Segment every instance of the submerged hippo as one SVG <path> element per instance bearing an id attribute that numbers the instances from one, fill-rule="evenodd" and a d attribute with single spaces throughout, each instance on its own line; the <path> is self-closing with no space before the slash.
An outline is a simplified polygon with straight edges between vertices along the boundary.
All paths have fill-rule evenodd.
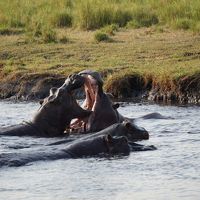
<path id="1" fill-rule="evenodd" d="M 94 133 L 89 133 L 82 135 L 84 136 L 76 135 L 72 135 L 68 138 L 63 140 L 48 144 L 48 146 L 65 144 L 68 143 L 75 141 L 76 142 L 85 140 L 97 137 L 97 136 L 101 136 L 110 135 L 113 137 L 125 136 L 128 140 L 130 142 L 134 142 L 142 140 L 148 140 L 149 138 L 149 133 L 143 128 L 141 128 L 132 123 L 128 121 L 125 121 L 121 123 L 116 123 L 98 132 Z"/>
<path id="2" fill-rule="evenodd" d="M 140 119 L 175 119 L 172 117 L 160 115 L 162 114 L 155 112 L 152 113 L 150 113 L 145 115 L 138 118 L 138 119 L 142 118 Z"/>
<path id="3" fill-rule="evenodd" d="M 52 88 L 48 97 L 44 99 L 40 108 L 37 112 L 32 121 L 17 125 L 8 127 L 0 130 L 0 135 L 15 136 L 31 136 L 52 137 L 59 136 L 63 135 L 65 129 L 70 123 L 73 118 L 83 118 L 89 116 L 91 113 L 91 111 L 85 110 L 80 107 L 77 103 L 75 98 L 72 96 L 72 91 L 80 87 L 84 84 L 84 78 L 79 75 L 71 75 L 66 79 L 65 84 L 59 88 Z"/>
<path id="4" fill-rule="evenodd" d="M 86 135 L 86 136 L 82 138 L 90 138 L 95 137 L 101 135 L 106 135 L 110 134 L 112 136 L 126 136 L 128 140 L 133 142 L 143 140 L 148 140 L 149 138 L 149 133 L 143 128 L 141 128 L 132 123 L 128 121 L 125 121 L 121 123 L 116 123 L 96 133 L 91 134 L 91 133 Z"/>
<path id="5" fill-rule="evenodd" d="M 35 150 L 29 151 L 25 151 L 18 153 L 5 153 L 0 155 L 0 167 L 5 166 L 21 166 L 31 162 L 39 161 L 52 160 L 62 159 L 77 158 L 97 156 L 114 155 L 122 154 L 123 155 L 129 155 L 130 151 L 130 148 L 127 141 L 126 137 L 113 137 L 110 135 L 106 135 L 108 136 L 100 136 L 92 138 L 86 140 L 78 141 L 70 145 L 65 148 L 56 148 L 58 149 L 52 148 L 47 148 L 34 151 Z"/>
<path id="6" fill-rule="evenodd" d="M 97 137 L 103 136 L 110 135 L 113 137 L 121 137 L 125 136 L 128 140 L 128 143 L 131 151 L 145 151 L 154 150 L 158 149 L 154 146 L 152 145 L 143 145 L 135 143 L 136 141 L 147 140 L 149 139 L 149 133 L 143 128 L 138 127 L 132 123 L 128 121 L 123 121 L 125 122 L 114 124 L 96 133 L 89 133 L 84 135 L 80 137 L 80 135 L 72 135 L 67 139 L 62 140 L 52 143 L 51 143 L 46 146 L 64 145 L 67 143 L 77 143 L 77 142 L 86 140 L 91 139 Z"/>

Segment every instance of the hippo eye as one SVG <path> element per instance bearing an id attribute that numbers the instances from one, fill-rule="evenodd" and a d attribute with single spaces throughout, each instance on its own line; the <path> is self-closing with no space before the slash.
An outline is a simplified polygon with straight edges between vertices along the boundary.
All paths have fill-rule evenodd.
<path id="1" fill-rule="evenodd" d="M 127 129 L 130 129 L 132 126 L 131 122 L 127 121 L 124 121 L 123 123 Z"/>
<path id="2" fill-rule="evenodd" d="M 39 101 L 39 103 L 41 106 L 44 102 L 44 99 L 43 99 Z"/>
<path id="3" fill-rule="evenodd" d="M 63 89 L 59 89 L 58 94 L 58 96 L 63 95 L 65 92 L 65 90 Z"/>
<path id="4" fill-rule="evenodd" d="M 113 104 L 112 108 L 113 106 L 113 110 L 114 108 L 115 110 L 119 108 L 120 104 L 119 106 L 119 103 L 115 103 L 117 104 Z"/>
<path id="5" fill-rule="evenodd" d="M 128 144 L 126 143 L 128 143 L 128 139 L 125 137 L 122 138 L 122 143 Z"/>

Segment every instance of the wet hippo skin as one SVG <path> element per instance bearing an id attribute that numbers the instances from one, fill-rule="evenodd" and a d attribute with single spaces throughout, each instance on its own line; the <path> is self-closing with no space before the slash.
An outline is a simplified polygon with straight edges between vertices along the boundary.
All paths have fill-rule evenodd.
<path id="1" fill-rule="evenodd" d="M 81 141 L 76 141 L 72 144 L 71 144 L 64 148 L 59 146 L 55 147 L 47 147 L 40 149 L 25 150 L 19 153 L 4 153 L 0 155 L 0 167 L 7 166 L 21 166 L 30 163 L 38 161 L 56 160 L 60 159 L 79 158 L 97 156 L 101 156 L 124 155 L 129 155 L 130 149 L 127 138 L 125 137 L 113 137 L 110 135 L 105 136 L 99 136 L 85 140 Z"/>
<path id="2" fill-rule="evenodd" d="M 92 112 L 83 109 L 79 106 L 72 94 L 73 90 L 82 86 L 84 82 L 84 78 L 79 75 L 73 75 L 68 77 L 63 85 L 59 88 L 52 88 L 48 97 L 47 97 L 41 102 L 41 106 L 34 117 L 32 121 L 14 126 L 8 127 L 0 130 L 0 136 L 4 135 L 9 136 L 28 136 L 49 137 L 54 137 L 63 135 L 65 129 L 70 123 L 72 119 L 77 117 L 82 118 L 89 116 Z"/>

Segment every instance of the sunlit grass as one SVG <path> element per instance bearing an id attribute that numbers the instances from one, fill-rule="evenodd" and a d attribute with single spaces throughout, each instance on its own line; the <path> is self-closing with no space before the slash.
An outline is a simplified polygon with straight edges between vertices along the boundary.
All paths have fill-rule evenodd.
<path id="1" fill-rule="evenodd" d="M 155 27 L 132 30 L 122 29 L 118 28 L 114 35 L 109 35 L 113 42 L 101 42 L 97 43 L 94 39 L 96 31 L 85 32 L 72 29 L 57 29 L 57 38 L 56 42 L 46 44 L 42 42 L 26 42 L 26 35 L 21 35 L 0 36 L 0 69 L 1 77 L 20 72 L 27 73 L 45 73 L 58 74 L 67 76 L 71 73 L 75 73 L 87 68 L 93 69 L 99 71 L 104 75 L 105 83 L 105 88 L 109 88 L 114 81 L 123 79 L 123 78 L 137 74 L 147 80 L 152 80 L 154 84 L 161 83 L 166 85 L 178 80 L 185 76 L 189 76 L 194 74 L 198 74 L 200 70 L 200 62 L 199 64 L 200 53 L 199 49 L 200 43 L 200 36 L 184 31 L 174 31 L 164 28 L 159 32 Z"/>
<path id="2" fill-rule="evenodd" d="M 116 24 L 121 27 L 125 26 L 134 28 L 147 27 L 157 24 L 158 25 L 166 25 L 173 28 L 182 29 L 188 29 L 199 33 L 200 9 L 200 1 L 192 0 L 188 1 L 184 0 L 164 0 L 160 1 L 154 0 L 125 0 L 121 1 L 117 0 L 42 0 L 38 1 L 32 0 L 0 0 L 0 26 L 5 26 L 8 28 L 23 28 L 28 31 L 31 25 L 33 31 L 38 28 L 38 23 L 42 26 L 50 26 L 51 28 L 62 27 L 77 27 L 86 30 L 97 29 L 110 24 Z"/>

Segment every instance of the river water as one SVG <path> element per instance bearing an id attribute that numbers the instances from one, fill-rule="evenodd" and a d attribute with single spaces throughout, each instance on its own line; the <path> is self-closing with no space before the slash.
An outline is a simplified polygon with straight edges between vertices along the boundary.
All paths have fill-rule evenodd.
<path id="1" fill-rule="evenodd" d="M 138 117 L 153 112 L 158 112 L 165 116 L 173 117 L 175 119 L 140 119 L 136 120 L 137 125 L 141 126 L 148 130 L 150 134 L 150 141 L 139 142 L 142 144 L 151 145 L 155 145 L 158 149 L 154 151 L 138 152 L 132 152 L 129 157 L 111 158 L 99 158 L 77 159 L 37 162 L 21 167 L 5 167 L 0 169 L 0 200 L 31 200 L 35 199 L 46 200 L 52 199 L 53 200 L 71 199 L 76 200 L 97 200 L 109 199 L 116 200 L 142 199 L 147 200 L 172 199 L 200 199 L 200 107 L 192 106 L 185 107 L 152 105 L 147 103 L 142 104 L 134 103 L 124 103 L 124 106 L 119 108 L 120 113 L 128 117 Z M 29 120 L 33 114 L 40 106 L 36 103 L 22 103 L 0 102 L 0 127 L 16 124 L 25 120 Z M 23 151 L 23 148 L 32 148 L 35 146 L 57 141 L 58 139 L 43 139 L 24 137 L 25 138 L 13 137 L 2 137 L 0 140 L 0 153 L 8 152 Z"/>

